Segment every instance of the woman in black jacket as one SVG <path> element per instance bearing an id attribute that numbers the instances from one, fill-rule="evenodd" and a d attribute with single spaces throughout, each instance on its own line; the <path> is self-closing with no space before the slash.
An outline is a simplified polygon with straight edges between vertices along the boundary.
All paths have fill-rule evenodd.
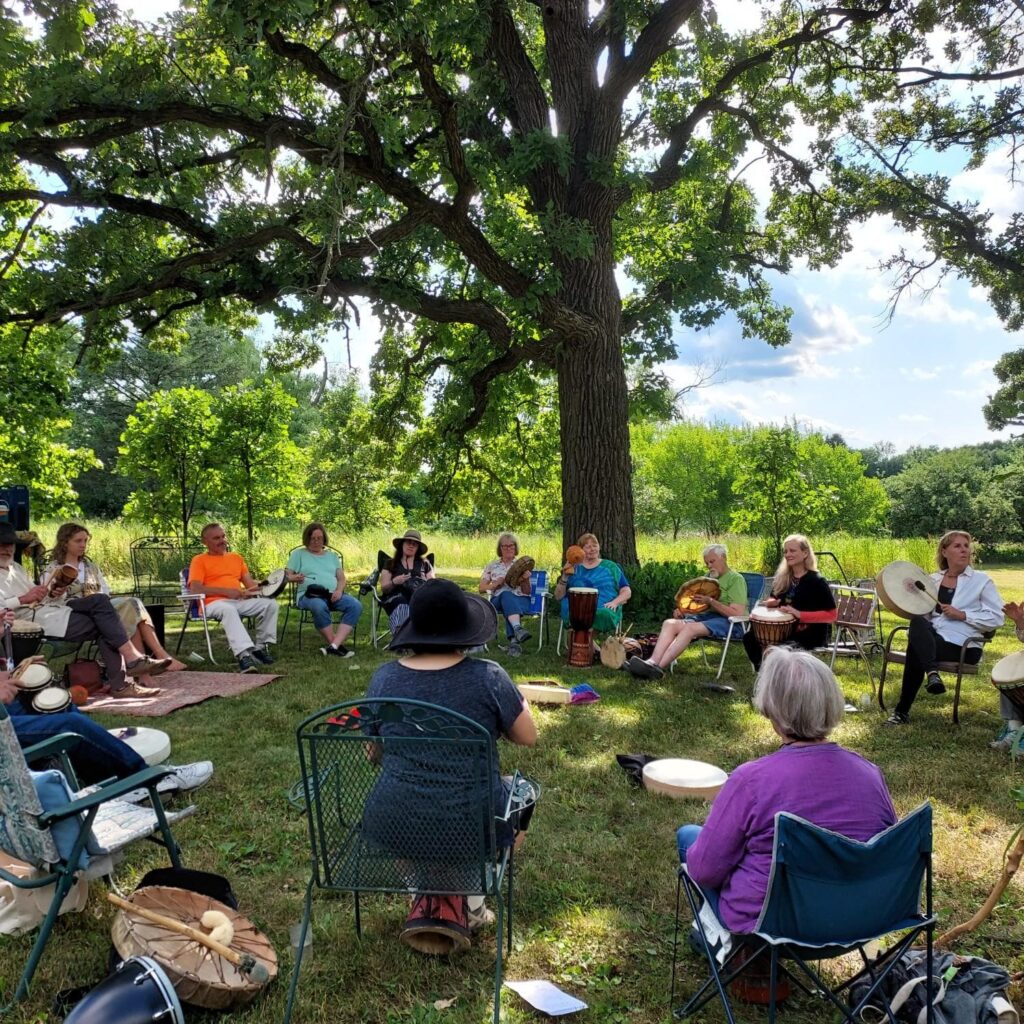
<path id="1" fill-rule="evenodd" d="M 816 556 L 807 538 L 799 533 L 784 538 L 783 556 L 776 571 L 771 596 L 763 602 L 765 607 L 782 607 L 797 619 L 796 629 L 788 642 L 805 649 L 811 649 L 828 644 L 829 624 L 837 619 L 837 611 L 833 595 L 827 581 L 818 573 Z M 763 651 L 751 628 L 744 636 L 744 646 L 756 671 L 760 668 Z"/>

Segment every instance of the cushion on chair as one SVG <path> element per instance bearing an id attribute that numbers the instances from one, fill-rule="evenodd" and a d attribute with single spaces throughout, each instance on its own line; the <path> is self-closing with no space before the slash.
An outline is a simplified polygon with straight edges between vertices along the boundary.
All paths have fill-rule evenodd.
<path id="1" fill-rule="evenodd" d="M 49 830 L 39 828 L 35 820 L 43 809 L 36 792 L 11 720 L 5 714 L 0 722 L 0 847 L 35 867 L 42 867 L 59 861 L 59 853 Z"/>

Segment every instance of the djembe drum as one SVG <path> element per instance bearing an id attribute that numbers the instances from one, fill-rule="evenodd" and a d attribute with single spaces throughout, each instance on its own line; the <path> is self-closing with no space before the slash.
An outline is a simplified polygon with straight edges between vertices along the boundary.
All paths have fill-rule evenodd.
<path id="1" fill-rule="evenodd" d="M 1024 651 L 1018 651 L 1001 658 L 993 667 L 991 673 L 991 682 L 1001 694 L 1007 696 L 1016 707 L 1024 708 Z"/>
<path id="2" fill-rule="evenodd" d="M 568 605 L 570 628 L 568 649 L 569 653 L 568 664 L 575 667 L 592 667 L 594 655 L 593 646 L 593 624 L 596 616 L 598 595 L 597 588 L 575 588 L 568 591 Z"/>
<path id="3" fill-rule="evenodd" d="M 751 628 L 762 649 L 783 643 L 789 639 L 795 628 L 796 618 L 782 608 L 768 607 L 758 605 L 752 612 L 750 616 Z"/>

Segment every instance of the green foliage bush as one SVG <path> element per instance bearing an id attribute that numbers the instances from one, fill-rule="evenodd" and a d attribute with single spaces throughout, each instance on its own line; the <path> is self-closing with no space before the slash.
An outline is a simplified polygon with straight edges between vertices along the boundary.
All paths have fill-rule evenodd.
<path id="1" fill-rule="evenodd" d="M 634 629 L 657 629 L 661 622 L 671 614 L 671 600 L 681 583 L 698 576 L 706 574 L 706 569 L 695 561 L 649 561 L 641 565 L 624 569 L 631 585 L 632 596 L 624 611 L 624 624 L 633 623 Z"/>

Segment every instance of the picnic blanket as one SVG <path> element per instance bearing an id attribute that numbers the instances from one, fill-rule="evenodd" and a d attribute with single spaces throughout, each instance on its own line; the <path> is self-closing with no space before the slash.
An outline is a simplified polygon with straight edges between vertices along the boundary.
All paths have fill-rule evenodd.
<path id="1" fill-rule="evenodd" d="M 154 678 L 153 683 L 161 688 L 161 693 L 153 697 L 141 698 L 114 698 L 105 693 L 95 694 L 80 710 L 87 712 L 98 712 L 137 717 L 158 717 L 166 715 L 180 708 L 199 703 L 214 697 L 231 697 L 265 685 L 281 676 L 274 674 L 242 674 L 235 672 L 183 672 L 169 672 Z"/>

